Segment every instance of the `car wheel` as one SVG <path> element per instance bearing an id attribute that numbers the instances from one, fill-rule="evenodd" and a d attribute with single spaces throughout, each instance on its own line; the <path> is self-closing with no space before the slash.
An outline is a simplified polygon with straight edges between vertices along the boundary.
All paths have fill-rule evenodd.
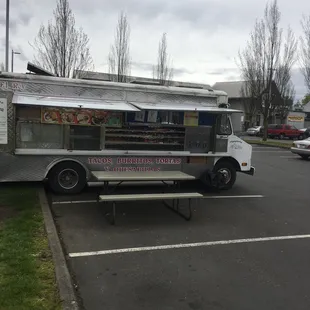
<path id="1" fill-rule="evenodd" d="M 76 194 L 81 192 L 85 187 L 87 182 L 86 177 L 86 172 L 84 168 L 79 164 L 75 162 L 63 162 L 58 164 L 52 168 L 48 175 L 48 182 L 50 187 L 55 193 L 64 194 Z"/>
<path id="2" fill-rule="evenodd" d="M 219 175 L 220 179 L 217 181 L 219 181 L 218 188 L 222 190 L 226 190 L 231 189 L 234 184 L 236 180 L 236 170 L 233 164 L 228 161 L 222 161 L 218 163 L 214 166 L 213 172 L 218 175 Z"/>
<path id="3" fill-rule="evenodd" d="M 303 140 L 304 138 L 303 134 L 302 136 L 301 134 L 298 138 L 299 140 Z"/>
<path id="4" fill-rule="evenodd" d="M 279 137 L 280 140 L 282 140 L 286 137 L 285 136 L 284 134 L 280 134 Z"/>
<path id="5" fill-rule="evenodd" d="M 310 155 L 303 155 L 299 154 L 299 155 L 302 159 L 307 160 L 310 156 Z"/>

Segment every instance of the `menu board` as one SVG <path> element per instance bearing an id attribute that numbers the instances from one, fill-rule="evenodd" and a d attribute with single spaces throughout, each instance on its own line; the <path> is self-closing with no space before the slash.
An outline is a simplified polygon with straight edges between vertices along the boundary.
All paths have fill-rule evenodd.
<path id="1" fill-rule="evenodd" d="M 8 125 L 7 116 L 7 99 L 5 98 L 0 98 L 0 144 L 8 144 L 8 136 L 7 129 Z"/>
<path id="2" fill-rule="evenodd" d="M 184 115 L 184 126 L 198 126 L 198 119 L 199 115 L 198 112 L 185 112 Z"/>
<path id="3" fill-rule="evenodd" d="M 114 127 L 121 127 L 122 123 L 122 112 L 115 112 L 99 110 L 70 109 L 62 108 L 49 108 L 41 107 L 41 123 L 58 124 L 62 124 L 92 126 L 99 126 L 104 125 Z"/>

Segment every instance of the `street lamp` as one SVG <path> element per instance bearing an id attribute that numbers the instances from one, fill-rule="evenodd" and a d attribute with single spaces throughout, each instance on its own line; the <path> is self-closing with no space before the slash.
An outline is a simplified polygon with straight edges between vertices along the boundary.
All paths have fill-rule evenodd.
<path id="1" fill-rule="evenodd" d="M 18 52 L 17 52 L 12 49 L 11 62 L 11 72 L 13 72 L 14 60 L 14 54 L 18 55 L 22 53 Z"/>
<path id="2" fill-rule="evenodd" d="M 9 70 L 9 14 L 10 0 L 7 0 L 6 3 L 6 40 L 5 59 L 5 69 L 7 73 Z"/>

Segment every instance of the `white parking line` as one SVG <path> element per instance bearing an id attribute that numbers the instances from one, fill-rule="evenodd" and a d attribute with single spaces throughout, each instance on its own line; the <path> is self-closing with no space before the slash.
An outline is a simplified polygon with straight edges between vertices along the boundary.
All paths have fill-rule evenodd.
<path id="1" fill-rule="evenodd" d="M 201 198 L 208 199 L 226 199 L 230 198 L 228 199 L 235 198 L 262 198 L 265 196 L 261 195 L 235 195 L 233 196 L 204 196 Z"/>
<path id="2" fill-rule="evenodd" d="M 179 244 L 167 245 L 155 246 L 141 247 L 127 248 L 108 250 L 99 251 L 85 252 L 69 253 L 69 257 L 73 258 L 80 257 L 107 255 L 125 253 L 142 252 L 160 250 L 164 250 L 184 248 L 204 247 L 222 245 L 249 243 L 265 242 L 289 240 L 304 239 L 310 238 L 310 234 L 305 235 L 280 236 L 260 238 L 238 239 L 230 240 L 215 241 L 205 242 L 191 243 Z"/>
<path id="3" fill-rule="evenodd" d="M 68 204 L 77 204 L 92 203 L 96 203 L 99 201 L 95 200 L 77 200 L 73 201 L 53 201 L 52 203 L 53 205 Z"/>
<path id="4" fill-rule="evenodd" d="M 237 195 L 233 196 L 203 196 L 202 199 L 216 199 L 241 198 L 262 198 L 265 196 L 261 195 Z M 72 204 L 77 204 L 92 203 L 96 203 L 99 201 L 95 200 L 75 200 L 71 201 L 53 201 L 52 203 L 53 205 Z"/>
<path id="5" fill-rule="evenodd" d="M 285 153 L 290 152 L 289 150 L 279 149 L 274 149 L 272 150 L 257 150 L 259 151 L 252 150 L 253 153 Z"/>
<path id="6" fill-rule="evenodd" d="M 296 156 L 293 155 L 289 156 L 280 156 L 280 158 L 286 158 L 290 159 L 294 158 L 295 159 L 299 158 L 299 156 Z"/>

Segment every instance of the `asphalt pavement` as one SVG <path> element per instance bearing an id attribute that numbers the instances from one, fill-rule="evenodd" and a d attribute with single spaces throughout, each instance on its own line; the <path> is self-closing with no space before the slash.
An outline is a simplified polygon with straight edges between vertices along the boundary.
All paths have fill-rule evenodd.
<path id="1" fill-rule="evenodd" d="M 260 309 L 273 309 L 310 309 L 310 246 L 310 228 L 309 223 L 310 213 L 309 192 L 310 170 L 310 161 L 305 161 L 283 149 L 253 146 L 253 164 L 257 171 L 253 177 L 239 174 L 234 189 L 219 193 L 209 192 L 204 199 L 194 205 L 194 214 L 192 220 L 188 222 L 177 216 L 158 202 L 119 203 L 117 225 L 112 227 L 104 217 L 104 206 L 93 203 L 96 197 L 96 191 L 91 189 L 82 194 L 71 197 L 50 196 L 51 206 L 68 259 L 70 269 L 82 301 L 82 309 L 93 310 L 109 309 L 113 310 L 124 309 L 133 310 L 146 309 L 150 310 L 191 309 Z M 75 203 L 65 204 L 67 200 Z"/>

